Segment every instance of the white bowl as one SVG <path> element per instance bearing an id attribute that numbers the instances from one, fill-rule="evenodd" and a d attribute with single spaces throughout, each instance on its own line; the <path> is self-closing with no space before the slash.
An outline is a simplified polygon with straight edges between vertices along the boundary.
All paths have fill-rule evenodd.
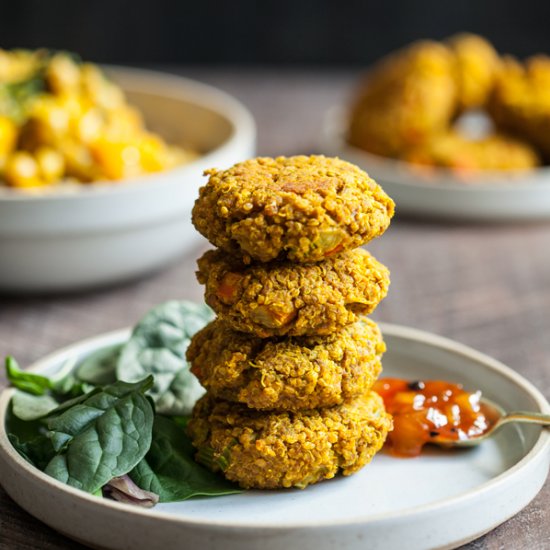
<path id="1" fill-rule="evenodd" d="M 519 222 L 527 220 L 550 219 L 550 168 L 505 172 L 486 172 L 462 180 L 449 170 L 431 167 L 427 169 L 400 161 L 372 154 L 348 144 L 345 138 L 347 118 L 343 109 L 334 107 L 326 115 L 322 134 L 321 149 L 324 154 L 338 156 L 357 165 L 369 173 L 396 202 L 397 212 L 445 219 L 460 220 Z"/>
<path id="2" fill-rule="evenodd" d="M 190 214 L 200 186 L 204 183 L 203 170 L 213 167 L 223 168 L 254 155 L 255 145 L 255 126 L 252 116 L 241 103 L 220 90 L 185 78 L 148 71 L 113 66 L 109 72 L 125 91 L 130 101 L 142 111 L 149 127 L 158 132 L 169 141 L 189 143 L 205 154 L 193 162 L 172 170 L 118 183 L 103 182 L 71 189 L 56 189 L 42 195 L 26 195 L 3 188 L 0 193 L 0 289 L 4 291 L 49 291 L 72 290 L 112 283 L 141 275 L 170 262 L 191 245 L 198 235 L 191 225 Z"/>

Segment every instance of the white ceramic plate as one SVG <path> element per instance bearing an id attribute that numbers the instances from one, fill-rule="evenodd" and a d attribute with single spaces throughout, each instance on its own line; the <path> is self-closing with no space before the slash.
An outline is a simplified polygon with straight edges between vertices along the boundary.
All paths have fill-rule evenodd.
<path id="1" fill-rule="evenodd" d="M 415 459 L 397 459 L 380 453 L 362 472 L 348 478 L 339 477 L 302 490 L 250 491 L 238 495 L 165 504 L 146 510 L 91 496 L 53 480 L 26 463 L 10 445 L 4 429 L 5 413 L 13 390 L 6 390 L 0 397 L 0 481 L 10 496 L 27 511 L 55 529 L 86 544 L 104 548 L 234 550 L 286 550 L 290 548 L 327 550 L 335 548 L 381 550 L 452 548 L 478 537 L 517 513 L 537 494 L 547 477 L 550 459 L 550 433 L 534 426 L 506 426 L 493 440 L 474 450 L 447 452 L 435 449 Z M 388 347 L 384 360 L 385 375 L 399 376 L 411 379 L 434 378 L 462 382 L 468 389 L 480 388 L 486 396 L 508 409 L 527 409 L 549 413 L 549 403 L 530 383 L 499 362 L 455 342 L 412 329 L 390 325 L 381 325 Z M 97 348 L 121 341 L 127 337 L 128 331 L 120 331 L 82 342 L 50 356 L 34 365 L 33 370 L 53 372 L 70 356 L 84 356 Z"/>
<path id="2" fill-rule="evenodd" d="M 485 172 L 462 181 L 448 170 L 435 168 L 424 169 L 404 162 L 375 155 L 349 145 L 345 139 L 346 117 L 343 108 L 333 108 L 326 114 L 321 141 L 321 151 L 327 155 L 338 156 L 357 165 L 369 173 L 396 202 L 397 212 L 443 219 L 495 222 L 515 222 L 529 220 L 550 219 L 550 168 L 543 168 L 527 171 L 505 172 Z"/>
<path id="3" fill-rule="evenodd" d="M 202 172 L 208 168 L 226 168 L 253 155 L 255 148 L 255 125 L 252 116 L 240 102 L 217 88 L 178 76 L 143 70 L 111 66 L 108 71 L 126 93 L 130 102 L 142 112 L 149 127 L 171 142 L 188 144 L 203 154 L 197 160 L 176 168 L 121 182 L 99 182 L 87 185 L 56 187 L 43 194 L 31 195 L 0 187 L 0 290 L 23 292 L 67 291 L 120 282 L 149 272 L 168 263 L 196 244 L 199 235 L 191 226 L 191 209 L 198 195 L 198 189 L 207 181 Z"/>

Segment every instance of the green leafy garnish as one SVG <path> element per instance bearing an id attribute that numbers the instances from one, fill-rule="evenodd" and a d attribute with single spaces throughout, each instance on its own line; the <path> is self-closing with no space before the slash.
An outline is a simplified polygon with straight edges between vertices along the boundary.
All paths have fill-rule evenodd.
<path id="1" fill-rule="evenodd" d="M 49 377 L 21 370 L 12 356 L 6 358 L 7 378 L 16 389 L 6 418 L 6 429 L 12 445 L 27 461 L 54 478 L 95 495 L 109 495 L 113 498 L 143 506 L 154 506 L 158 494 L 161 502 L 183 500 L 197 496 L 214 496 L 241 492 L 236 486 L 194 462 L 195 451 L 186 433 L 187 422 L 196 400 L 204 391 L 189 369 L 184 355 L 192 336 L 214 317 L 208 306 L 181 301 L 174 301 L 159 305 L 149 312 L 135 328 L 128 342 L 99 349 L 79 362 L 75 359 L 67 362 L 55 375 Z M 154 413 L 173 416 L 168 418 Z"/>
<path id="2" fill-rule="evenodd" d="M 8 381 L 15 387 L 25 392 L 35 395 L 44 395 L 48 390 L 52 389 L 53 385 L 50 379 L 44 376 L 24 371 L 20 368 L 14 357 L 8 356 L 5 360 L 6 373 Z"/>
<path id="3" fill-rule="evenodd" d="M 58 406 L 60 402 L 89 392 L 94 387 L 76 379 L 73 373 L 74 363 L 69 361 L 54 376 L 49 378 L 45 376 L 24 371 L 19 366 L 13 357 L 8 356 L 5 361 L 7 378 L 14 387 L 18 389 L 13 398 L 13 414 L 24 420 L 32 420 L 43 416 Z"/>
<path id="4" fill-rule="evenodd" d="M 0 114 L 8 117 L 19 123 L 23 123 L 27 115 L 27 107 L 36 96 L 46 91 L 46 83 L 44 70 L 41 68 L 30 77 L 16 82 L 0 83 Z"/>
<path id="5" fill-rule="evenodd" d="M 150 447 L 152 426 L 154 414 L 152 406 L 143 393 L 152 387 L 153 380 L 151 376 L 144 380 L 133 384 L 121 382 L 106 387 L 75 405 L 60 412 L 53 411 L 47 421 L 48 435 L 57 454 L 46 467 L 44 472 L 63 482 L 93 494 L 113 478 L 127 473 L 144 457 Z"/>
<path id="6" fill-rule="evenodd" d="M 141 488 L 159 495 L 161 502 L 168 502 L 185 500 L 197 496 L 215 496 L 233 494 L 243 492 L 236 485 L 215 474 L 201 466 L 194 460 L 195 450 L 186 434 L 178 424 L 167 418 L 156 416 L 154 422 L 151 448 L 145 457 L 129 474 L 135 483 Z"/>
<path id="7" fill-rule="evenodd" d="M 16 390 L 11 402 L 12 406 L 12 411 L 14 415 L 22 420 L 30 421 L 44 417 L 59 406 L 58 401 L 48 394 L 40 395 L 35 395 L 24 392 L 20 390 Z"/>
<path id="8" fill-rule="evenodd" d="M 0 115 L 9 117 L 19 124 L 23 124 L 27 119 L 29 115 L 29 108 L 32 104 L 34 99 L 42 94 L 48 94 L 51 90 L 51 84 L 49 80 L 47 72 L 49 63 L 56 54 L 61 54 L 69 58 L 75 63 L 79 64 L 83 60 L 76 54 L 71 52 L 42 49 L 34 52 L 29 62 L 33 64 L 31 71 L 25 76 L 19 80 L 4 82 L 0 82 Z"/>
<path id="9" fill-rule="evenodd" d="M 188 415 L 197 399 L 204 391 L 190 370 L 184 355 L 192 336 L 213 318 L 213 313 L 208 306 L 184 301 L 171 301 L 153 308 L 135 327 L 129 340 L 122 348 L 116 369 L 117 379 L 131 382 L 152 374 L 155 380 L 154 385 L 150 392 L 159 413 L 169 415 Z"/>
<path id="10" fill-rule="evenodd" d="M 74 373 L 75 361 L 73 360 L 68 360 L 65 364 L 55 375 L 50 378 L 51 387 L 53 395 L 62 401 L 85 394 L 92 390 L 94 386 L 83 381 L 77 378 Z"/>
<path id="11" fill-rule="evenodd" d="M 117 380 L 116 375 L 116 368 L 122 346 L 122 344 L 116 344 L 96 351 L 87 356 L 77 367 L 75 373 L 78 379 L 95 386 L 100 385 L 104 385 L 113 383 Z"/>
<path id="12" fill-rule="evenodd" d="M 29 440 L 22 439 L 17 435 L 9 432 L 8 438 L 16 450 L 29 462 L 39 469 L 43 471 L 55 455 L 55 451 L 50 440 L 46 434 L 37 435 Z"/>

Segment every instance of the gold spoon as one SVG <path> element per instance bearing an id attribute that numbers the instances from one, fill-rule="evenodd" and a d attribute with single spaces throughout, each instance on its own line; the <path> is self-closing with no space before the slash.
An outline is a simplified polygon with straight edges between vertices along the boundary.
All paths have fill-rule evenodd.
<path id="1" fill-rule="evenodd" d="M 486 399 L 481 399 L 481 405 L 484 413 L 491 423 L 487 430 L 481 434 L 463 439 L 454 439 L 439 435 L 430 439 L 430 443 L 446 447 L 471 447 L 476 446 L 491 437 L 504 425 L 512 422 L 538 424 L 546 427 L 550 426 L 550 414 L 526 411 L 517 411 L 506 413 L 501 407 Z"/>

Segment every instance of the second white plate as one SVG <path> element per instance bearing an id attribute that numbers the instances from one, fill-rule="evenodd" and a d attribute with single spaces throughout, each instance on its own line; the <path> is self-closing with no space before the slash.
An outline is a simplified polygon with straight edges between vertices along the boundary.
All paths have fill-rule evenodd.
<path id="1" fill-rule="evenodd" d="M 534 426 L 507 426 L 489 442 L 474 450 L 447 452 L 435 449 L 415 459 L 397 459 L 381 453 L 364 470 L 348 478 L 341 477 L 301 490 L 270 491 L 250 491 L 237 495 L 165 504 L 146 510 L 95 497 L 57 482 L 36 469 L 20 457 L 9 442 L 4 428 L 6 412 L 13 390 L 7 389 L 0 397 L 0 481 L 10 496 L 26 510 L 55 529 L 87 544 L 104 548 L 235 550 L 286 550 L 290 548 L 327 550 L 335 548 L 381 550 L 452 548 L 478 537 L 517 513 L 537 494 L 547 477 L 550 459 L 550 433 Z M 421 331 L 390 325 L 381 325 L 388 348 L 384 361 L 384 375 L 409 378 L 442 379 L 463 383 L 469 389 L 481 389 L 485 395 L 509 410 L 520 409 L 549 412 L 550 407 L 544 397 L 528 382 L 510 369 L 490 358 L 460 344 Z M 97 349 L 122 341 L 128 336 L 128 331 L 120 331 L 82 342 L 52 355 L 33 366 L 34 371 L 53 372 L 69 357 L 82 357 Z"/>

